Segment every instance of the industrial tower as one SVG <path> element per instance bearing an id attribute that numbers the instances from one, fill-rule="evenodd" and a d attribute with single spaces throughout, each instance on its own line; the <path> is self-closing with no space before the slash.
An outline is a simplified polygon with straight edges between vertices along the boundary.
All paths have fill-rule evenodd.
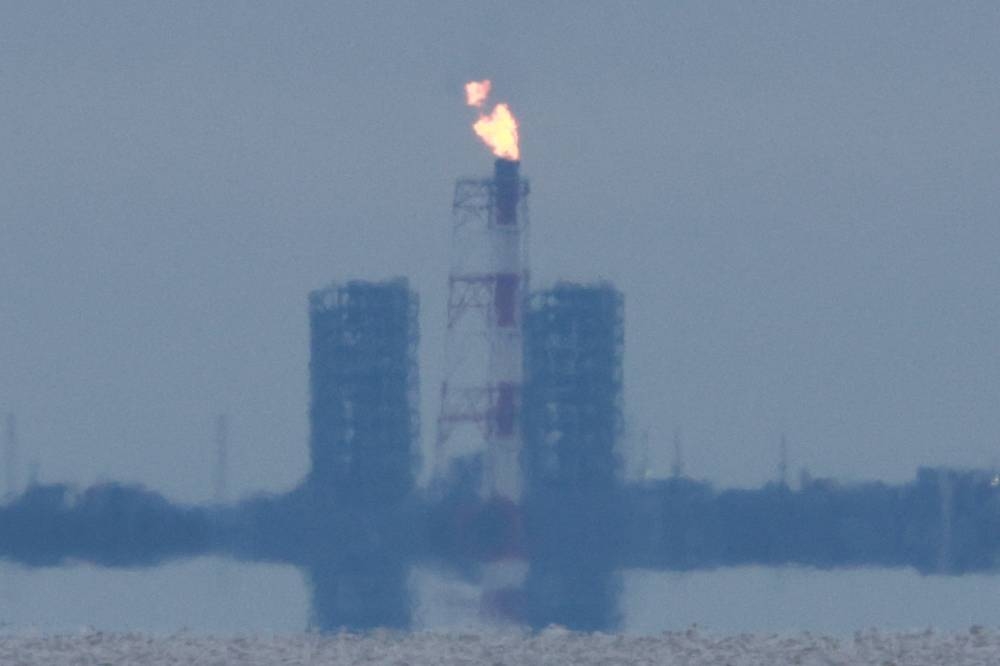
<path id="1" fill-rule="evenodd" d="M 448 281 L 446 367 L 442 386 L 434 474 L 441 483 L 454 482 L 458 476 L 473 484 L 481 498 L 518 504 L 523 493 L 520 466 L 521 438 L 523 307 L 529 279 L 527 248 L 528 213 L 527 209 L 528 181 L 519 177 L 519 162 L 497 158 L 492 179 L 462 179 L 456 183 L 452 216 L 452 263 Z"/>
<path id="2" fill-rule="evenodd" d="M 312 292 L 309 299 L 311 339 L 310 379 L 311 469 L 304 488 L 311 510 L 322 515 L 322 521 L 313 527 L 320 532 L 338 534 L 339 541 L 334 548 L 320 547 L 302 554 L 308 560 L 314 612 L 313 623 L 324 631 L 340 628 L 364 630 L 380 626 L 403 627 L 410 623 L 410 602 L 407 585 L 409 569 L 405 546 L 399 544 L 400 522 L 413 489 L 419 422 L 416 410 L 418 382 L 416 354 L 418 299 L 404 278 L 380 282 L 352 281 Z"/>
<path id="3" fill-rule="evenodd" d="M 612 544 L 618 543 L 621 528 L 614 516 L 620 516 L 621 463 L 617 446 L 622 428 L 623 350 L 624 342 L 623 295 L 609 284 L 585 285 L 563 283 L 531 295 L 525 317 L 525 370 L 523 415 L 526 534 L 532 562 L 525 583 L 525 619 L 530 626 L 543 627 L 553 623 L 585 630 L 599 630 L 617 625 L 616 603 L 618 579 Z"/>
<path id="4" fill-rule="evenodd" d="M 523 307 L 529 280 L 527 245 L 529 183 L 519 175 L 519 161 L 499 157 L 495 162 L 492 179 L 466 179 L 456 182 L 452 219 L 452 261 L 448 282 L 446 366 L 442 386 L 434 469 L 436 486 L 447 491 L 459 490 L 478 497 L 480 508 L 479 523 L 494 532 L 487 547 L 477 555 L 482 559 L 482 587 L 481 612 L 492 620 L 523 620 L 523 583 L 528 569 L 524 559 L 521 462 L 522 442 Z"/>
<path id="5" fill-rule="evenodd" d="M 619 485 L 621 469 L 617 444 L 623 425 L 622 409 L 624 328 L 622 294 L 609 284 L 587 285 L 560 283 L 556 287 L 531 294 L 525 328 L 526 372 L 524 422 L 525 444 L 524 467 L 530 496 L 579 494 L 601 498 L 608 497 Z"/>
<path id="6" fill-rule="evenodd" d="M 382 505 L 400 501 L 412 492 L 418 436 L 416 351 L 418 299 L 404 278 L 381 282 L 352 281 L 312 292 L 309 297 L 311 338 L 310 375 L 311 398 L 310 411 L 310 486 L 337 499 L 341 504 Z"/>

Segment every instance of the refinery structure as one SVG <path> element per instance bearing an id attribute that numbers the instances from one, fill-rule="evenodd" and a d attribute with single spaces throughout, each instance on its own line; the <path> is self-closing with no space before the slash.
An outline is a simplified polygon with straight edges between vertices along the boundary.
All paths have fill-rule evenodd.
<path id="1" fill-rule="evenodd" d="M 403 278 L 378 284 L 354 281 L 311 292 L 309 300 L 310 334 L 310 484 L 343 504 L 380 505 L 396 502 L 412 492 L 418 422 L 416 411 L 417 381 L 416 349 L 418 300 Z"/>
<path id="2" fill-rule="evenodd" d="M 879 482 L 848 485 L 804 475 L 796 489 L 789 486 L 784 442 L 777 480 L 757 489 L 718 490 L 683 475 L 678 442 L 673 477 L 624 483 L 619 441 L 623 430 L 624 298 L 609 282 L 530 284 L 528 180 L 521 173 L 517 123 L 505 104 L 485 113 L 489 81 L 468 84 L 467 103 L 480 111 L 473 129 L 495 153 L 493 174 L 456 181 L 451 209 L 452 260 L 446 277 L 445 360 L 443 376 L 426 383 L 440 389 L 430 460 L 420 460 L 418 297 L 404 276 L 384 281 L 347 278 L 309 294 L 310 472 L 288 493 L 226 502 L 228 423 L 224 414 L 216 421 L 215 503 L 199 507 L 176 505 L 141 487 L 104 482 L 79 492 L 63 484 L 40 484 L 29 474 L 26 487 L 16 473 L 19 450 L 17 422 L 9 415 L 4 426 L 5 503 L 0 504 L 0 556 L 37 567 L 82 560 L 112 567 L 152 566 L 171 558 L 218 554 L 242 560 L 290 564 L 303 571 L 311 592 L 312 626 L 323 631 L 419 625 L 414 579 L 427 570 L 473 590 L 462 599 L 462 618 L 537 628 L 557 624 L 576 630 L 608 630 L 619 626 L 620 571 L 634 569 L 685 571 L 730 566 L 911 567 L 923 573 L 996 572 L 1000 558 L 1000 471 L 921 468 L 912 483 L 892 486 Z M 419 465 L 432 472 L 427 485 L 416 483 Z"/>
<path id="3" fill-rule="evenodd" d="M 477 544 L 468 557 L 475 562 L 481 593 L 480 612 L 489 620 L 509 622 L 573 620 L 573 586 L 610 578 L 613 564 L 589 562 L 584 581 L 573 563 L 536 557 L 555 533 L 564 541 L 574 536 L 551 530 L 549 518 L 571 511 L 606 509 L 613 501 L 620 468 L 616 446 L 622 423 L 623 299 L 611 284 L 560 284 L 533 293 L 530 288 L 528 182 L 521 174 L 516 121 L 503 103 L 484 115 L 489 81 L 467 85 L 467 102 L 482 111 L 474 129 L 496 154 L 493 175 L 456 181 L 451 216 L 451 261 L 447 282 L 445 371 L 441 381 L 429 494 L 433 500 L 454 499 L 444 525 L 457 542 Z M 310 299 L 311 471 L 309 485 L 359 512 L 378 511 L 404 501 L 414 489 L 417 436 L 417 298 L 403 277 L 383 282 L 350 281 L 311 293 Z M 346 615 L 365 614 L 349 607 Z"/>

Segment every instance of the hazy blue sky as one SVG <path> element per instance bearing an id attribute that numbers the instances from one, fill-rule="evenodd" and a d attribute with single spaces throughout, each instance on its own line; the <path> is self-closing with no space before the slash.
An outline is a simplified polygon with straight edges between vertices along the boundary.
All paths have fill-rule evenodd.
<path id="1" fill-rule="evenodd" d="M 672 428 L 683 427 L 689 473 L 724 484 L 754 485 L 774 475 L 779 433 L 788 432 L 792 468 L 847 478 L 907 479 L 922 464 L 987 465 L 1000 456 L 1000 7 L 995 3 L 424 3 L 52 3 L 7 1 L 0 9 L 0 408 L 19 415 L 24 461 L 38 460 L 42 480 L 130 479 L 190 501 L 209 497 L 213 414 L 226 410 L 232 419 L 232 487 L 239 493 L 288 487 L 306 470 L 308 291 L 336 278 L 408 275 L 421 294 L 423 422 L 429 436 L 436 408 L 453 179 L 489 171 L 492 159 L 473 137 L 460 86 L 469 78 L 490 77 L 523 123 L 523 170 L 532 180 L 532 260 L 535 285 L 561 278 L 612 278 L 627 294 L 627 409 L 633 427 L 650 429 L 654 469 L 667 473 Z"/>

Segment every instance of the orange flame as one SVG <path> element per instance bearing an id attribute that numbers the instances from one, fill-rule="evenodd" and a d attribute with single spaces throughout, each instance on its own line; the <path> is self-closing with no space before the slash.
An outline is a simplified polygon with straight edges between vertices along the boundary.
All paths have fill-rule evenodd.
<path id="1" fill-rule="evenodd" d="M 490 115 L 481 115 L 473 126 L 475 132 L 493 151 L 496 156 L 515 161 L 519 160 L 519 139 L 517 122 L 506 104 L 498 104 Z"/>
<path id="2" fill-rule="evenodd" d="M 488 115 L 481 112 L 478 119 L 473 126 L 475 132 L 492 150 L 497 157 L 516 161 L 520 159 L 518 124 L 507 104 L 502 103 L 495 106 L 492 112 Z M 467 105 L 482 109 L 491 90 L 491 82 L 488 80 L 468 82 L 465 86 Z"/>
<path id="3" fill-rule="evenodd" d="M 482 81 L 473 81 L 466 84 L 465 87 L 467 105 L 472 107 L 481 108 L 489 95 L 491 88 L 491 80 L 484 80 Z"/>

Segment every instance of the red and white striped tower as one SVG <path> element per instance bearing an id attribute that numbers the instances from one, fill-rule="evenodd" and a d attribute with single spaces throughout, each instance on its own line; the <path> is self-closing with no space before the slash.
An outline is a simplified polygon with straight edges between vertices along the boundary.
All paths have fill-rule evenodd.
<path id="1" fill-rule="evenodd" d="M 523 228 L 519 223 L 518 206 L 522 198 L 518 162 L 499 158 L 495 163 L 493 186 L 493 220 L 489 227 L 489 240 L 493 253 L 493 314 L 489 322 L 490 357 L 488 381 L 495 395 L 490 416 L 484 470 L 485 491 L 488 498 L 519 504 L 521 495 L 520 453 L 521 449 L 520 412 L 522 373 L 522 310 L 528 278 L 525 253 Z"/>
<path id="2" fill-rule="evenodd" d="M 519 161 L 502 158 L 496 160 L 493 179 L 461 180 L 456 184 L 453 212 L 453 245 L 447 309 L 448 328 L 445 378 L 442 384 L 434 474 L 440 483 L 473 482 L 491 517 L 490 523 L 500 529 L 489 552 L 483 554 L 484 607 L 491 615 L 517 615 L 516 595 L 525 574 L 521 538 L 521 454 L 522 310 L 528 285 L 527 236 L 527 181 L 519 177 Z"/>

